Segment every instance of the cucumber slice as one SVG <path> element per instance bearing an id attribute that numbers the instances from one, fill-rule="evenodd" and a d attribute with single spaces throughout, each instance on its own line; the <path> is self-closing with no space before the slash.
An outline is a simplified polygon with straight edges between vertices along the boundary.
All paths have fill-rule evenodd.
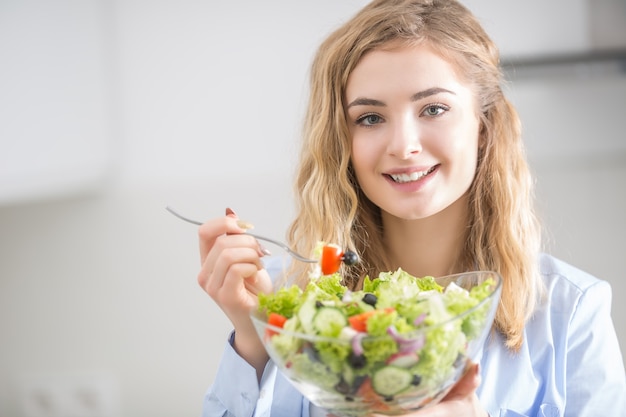
<path id="1" fill-rule="evenodd" d="M 312 322 L 317 310 L 315 306 L 315 302 L 314 298 L 310 298 L 306 299 L 300 307 L 297 313 L 298 318 L 305 333 L 313 333 L 314 330 Z"/>
<path id="2" fill-rule="evenodd" d="M 407 369 L 395 366 L 387 366 L 376 370 L 372 376 L 372 386 L 375 391 L 382 396 L 387 397 L 391 397 L 403 391 L 409 387 L 413 379 L 413 374 Z"/>
<path id="3" fill-rule="evenodd" d="M 313 327 L 319 334 L 327 336 L 337 336 L 346 325 L 349 325 L 346 317 L 342 311 L 333 307 L 322 307 L 318 309 L 313 318 Z"/>

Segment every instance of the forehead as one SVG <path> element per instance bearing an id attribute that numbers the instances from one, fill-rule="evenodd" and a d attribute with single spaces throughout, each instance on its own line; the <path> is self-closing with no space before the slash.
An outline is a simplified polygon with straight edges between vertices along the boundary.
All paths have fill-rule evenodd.
<path id="1" fill-rule="evenodd" d="M 460 76 L 460 68 L 453 60 L 447 59 L 426 43 L 422 43 L 414 45 L 392 44 L 373 50 L 363 56 L 348 77 L 346 88 L 346 99 L 352 97 L 364 94 L 373 94 L 398 90 L 429 88 L 435 86 L 464 87 L 468 89 L 469 85 Z"/>

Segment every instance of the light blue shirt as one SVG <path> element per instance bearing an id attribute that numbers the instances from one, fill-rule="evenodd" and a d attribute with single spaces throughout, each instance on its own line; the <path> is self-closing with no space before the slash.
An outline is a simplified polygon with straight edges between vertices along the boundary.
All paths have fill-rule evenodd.
<path id="1" fill-rule="evenodd" d="M 550 256 L 544 254 L 541 259 L 541 270 L 547 290 L 545 298 L 525 328 L 525 341 L 520 351 L 515 353 L 506 348 L 499 333 L 485 343 L 480 364 L 482 383 L 477 393 L 483 407 L 494 417 L 626 417 L 626 375 L 623 361 L 611 316 L 611 289 L 609 284 Z M 256 371 L 235 352 L 230 343 L 227 343 L 214 382 L 205 395 L 202 417 L 309 417 L 326 416 L 325 412 L 311 404 L 286 380 L 271 361 L 266 366 L 261 382 L 257 383 Z"/>

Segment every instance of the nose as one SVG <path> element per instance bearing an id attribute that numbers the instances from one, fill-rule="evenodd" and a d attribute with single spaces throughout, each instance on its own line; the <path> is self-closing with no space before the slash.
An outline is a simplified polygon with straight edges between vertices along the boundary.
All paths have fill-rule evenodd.
<path id="1" fill-rule="evenodd" d="M 388 154 L 398 158 L 405 159 L 421 152 L 422 150 L 421 136 L 417 122 L 411 115 L 408 115 L 403 117 L 394 124 L 390 136 L 387 149 Z"/>

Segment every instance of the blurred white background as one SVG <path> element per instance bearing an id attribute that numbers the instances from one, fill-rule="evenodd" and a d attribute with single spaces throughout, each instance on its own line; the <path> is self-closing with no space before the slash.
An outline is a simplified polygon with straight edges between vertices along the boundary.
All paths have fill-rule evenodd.
<path id="1" fill-rule="evenodd" d="M 243 218 L 255 224 L 258 232 L 282 239 L 292 214 L 291 181 L 307 88 L 308 68 L 317 45 L 332 30 L 365 4 L 365 0 L 298 2 L 285 0 L 228 2 L 189 0 L 0 0 L 0 417 L 38 417 L 199 416 L 203 394 L 214 374 L 230 324 L 197 285 L 198 260 L 196 228 L 173 217 L 164 210 L 167 204 L 198 220 L 222 214 L 229 205 Z M 539 206 L 548 230 L 550 252 L 612 283 L 614 294 L 613 314 L 622 347 L 626 346 L 625 270 L 626 200 L 626 67 L 624 61 L 599 64 L 523 65 L 533 60 L 610 49 L 626 50 L 626 3 L 621 0 L 574 0 L 510 2 L 466 0 L 499 44 L 505 58 L 518 62 L 510 73 L 509 91 L 523 119 L 530 160 L 537 177 Z"/>

